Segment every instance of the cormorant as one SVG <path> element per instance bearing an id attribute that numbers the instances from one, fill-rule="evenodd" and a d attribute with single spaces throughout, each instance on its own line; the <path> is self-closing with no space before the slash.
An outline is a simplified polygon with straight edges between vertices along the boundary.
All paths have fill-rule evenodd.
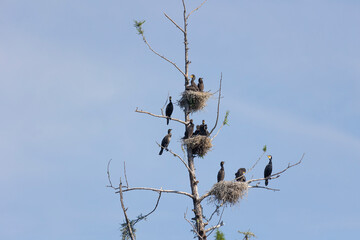
<path id="1" fill-rule="evenodd" d="M 195 76 L 193 73 L 191 76 L 191 84 L 188 86 L 186 86 L 186 90 L 198 91 L 198 87 L 195 82 L 196 77 Z"/>
<path id="2" fill-rule="evenodd" d="M 222 162 L 220 164 L 221 168 L 218 172 L 217 179 L 218 182 L 223 181 L 225 176 L 224 166 L 222 165 L 224 165 L 224 161 L 220 161 Z"/>
<path id="3" fill-rule="evenodd" d="M 202 124 L 200 125 L 199 134 L 205 136 L 209 136 L 209 133 L 207 129 L 207 124 L 205 124 L 205 120 L 202 120 Z"/>
<path id="4" fill-rule="evenodd" d="M 264 178 L 266 178 L 270 176 L 272 172 L 272 157 L 273 156 L 269 155 L 268 154 L 269 162 L 266 166 L 264 170 Z M 265 179 L 265 186 L 269 185 L 268 184 L 268 180 L 270 179 Z"/>
<path id="5" fill-rule="evenodd" d="M 196 125 L 196 129 L 194 133 L 193 134 L 194 136 L 199 135 L 200 131 L 200 125 Z"/>
<path id="6" fill-rule="evenodd" d="M 246 169 L 245 168 L 241 168 L 235 173 L 235 177 L 236 181 L 241 182 L 246 182 L 246 178 L 244 174 L 246 173 Z"/>
<path id="7" fill-rule="evenodd" d="M 194 129 L 193 119 L 190 119 L 190 123 L 186 125 L 186 129 L 185 136 L 184 138 L 186 139 L 192 137 Z"/>
<path id="8" fill-rule="evenodd" d="M 169 96 L 169 103 L 167 104 L 165 113 L 167 117 L 167 125 L 168 125 L 171 118 L 171 117 L 173 110 L 173 104 L 171 100 L 171 96 Z"/>
<path id="9" fill-rule="evenodd" d="M 173 129 L 168 129 L 168 133 L 162 140 L 161 145 L 161 149 L 159 153 L 159 155 L 162 155 L 164 148 L 168 151 L 167 148 L 170 142 L 172 134 L 171 135 L 171 130 Z"/>
<path id="10" fill-rule="evenodd" d="M 204 91 L 204 87 L 203 78 L 199 78 L 198 81 L 198 87 L 199 91 L 203 92 Z"/>

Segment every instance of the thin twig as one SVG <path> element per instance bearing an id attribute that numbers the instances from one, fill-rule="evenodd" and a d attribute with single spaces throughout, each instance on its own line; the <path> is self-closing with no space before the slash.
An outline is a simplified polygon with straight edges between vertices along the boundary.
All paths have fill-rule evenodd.
<path id="1" fill-rule="evenodd" d="M 163 117 L 164 115 L 164 110 L 167 105 L 167 104 L 169 97 L 170 93 L 169 95 L 169 92 L 164 105 L 161 109 L 161 113 Z"/>
<path id="2" fill-rule="evenodd" d="M 184 33 L 186 32 L 177 24 L 176 24 L 174 20 L 169 17 L 165 12 L 164 14 L 166 17 L 167 18 L 180 30 Z"/>
<path id="3" fill-rule="evenodd" d="M 280 189 L 276 189 L 262 186 L 256 185 L 254 186 L 248 186 L 248 188 L 261 188 L 274 191 L 280 191 Z"/>
<path id="4" fill-rule="evenodd" d="M 173 62 L 171 61 L 167 58 L 160 54 L 154 50 L 153 49 L 147 41 L 144 35 L 141 36 L 143 36 L 143 40 L 150 50 L 157 55 L 163 59 L 170 63 L 185 77 L 186 77 L 185 73 Z"/>
<path id="5" fill-rule="evenodd" d="M 135 111 L 135 112 L 140 113 L 148 114 L 149 115 L 160 118 L 164 118 L 166 119 L 169 117 L 162 115 L 158 115 L 148 112 L 140 110 L 139 111 L 137 107 Z M 170 118 L 171 120 L 176 121 L 183 124 L 187 125 L 188 123 L 178 119 L 174 118 Z"/>
<path id="6" fill-rule="evenodd" d="M 211 231 L 210 232 L 207 236 L 209 237 L 213 232 L 214 230 L 222 226 L 223 226 L 223 222 L 221 221 L 223 213 L 225 209 L 225 208 L 224 206 L 218 222 L 215 226 L 208 228 L 210 229 L 205 230 L 205 232 Z"/>
<path id="7" fill-rule="evenodd" d="M 158 143 L 156 142 L 158 146 L 168 151 L 176 157 L 181 160 L 181 161 L 185 166 L 190 173 L 190 174 L 194 175 L 194 173 L 190 168 L 186 162 L 177 154 L 175 153 L 171 150 L 162 146 Z"/>
<path id="8" fill-rule="evenodd" d="M 222 204 L 216 206 L 216 208 L 213 213 L 212 213 L 210 217 L 204 225 L 206 225 L 204 226 L 208 225 L 215 213 L 217 213 L 220 207 L 221 208 L 222 207 L 224 203 L 220 203 Z"/>
<path id="9" fill-rule="evenodd" d="M 108 187 L 110 187 L 114 189 L 115 189 L 117 188 L 113 187 L 111 180 L 110 172 L 109 167 L 110 169 L 110 164 L 112 160 L 113 159 L 110 159 L 107 165 L 107 172 L 108 180 L 110 185 L 105 186 Z"/>
<path id="10" fill-rule="evenodd" d="M 211 141 L 213 141 L 215 137 L 219 134 L 220 130 L 224 127 L 225 124 L 222 124 L 220 128 L 219 128 L 217 132 L 211 139 Z"/>
<path id="11" fill-rule="evenodd" d="M 131 239 L 134 240 L 135 240 L 134 233 L 133 235 L 133 230 L 131 226 L 130 221 L 128 218 L 127 214 L 126 213 L 127 209 L 125 207 L 123 200 L 123 195 L 122 186 L 121 177 L 120 180 L 119 189 L 121 206 L 124 214 L 127 225 L 128 230 L 130 234 Z"/>
<path id="12" fill-rule="evenodd" d="M 202 237 L 197 230 L 193 223 L 191 223 L 191 221 L 186 218 L 187 210 L 186 211 L 184 214 L 184 219 L 192 226 L 193 230 L 198 236 L 199 238 L 204 239 Z"/>
<path id="13" fill-rule="evenodd" d="M 246 174 L 247 173 L 251 172 L 258 163 L 263 156 L 264 156 L 265 152 L 264 150 L 263 152 L 259 158 L 257 160 L 253 166 L 248 170 L 247 170 Z"/>
<path id="14" fill-rule="evenodd" d="M 200 5 L 195 9 L 190 12 L 187 16 L 186 18 L 188 19 L 191 14 L 196 11 L 200 9 L 202 6 L 204 4 L 208 1 L 206 0 L 205 1 L 200 4 L 202 5 Z"/>
<path id="15" fill-rule="evenodd" d="M 145 219 L 157 209 L 161 196 L 162 193 L 160 192 L 155 206 L 154 209 L 144 216 L 141 217 L 137 219 L 134 223 L 134 225 L 140 221 L 144 219 Z"/>
<path id="16" fill-rule="evenodd" d="M 127 189 L 129 186 L 126 173 L 126 169 L 125 160 L 124 162 L 124 174 L 127 186 L 126 184 Z"/>
<path id="17" fill-rule="evenodd" d="M 218 104 L 217 111 L 217 115 L 216 122 L 213 128 L 210 132 L 210 136 L 212 133 L 215 129 L 217 125 L 219 116 L 220 103 L 221 95 L 222 78 L 222 73 L 221 72 L 220 84 L 219 91 Z"/>
<path id="18" fill-rule="evenodd" d="M 160 193 L 161 192 L 167 193 L 171 193 L 183 195 L 187 196 L 193 199 L 195 197 L 191 194 L 186 192 L 174 190 L 163 190 L 162 188 L 160 189 L 144 187 L 135 187 L 131 188 L 127 188 L 121 191 L 123 192 L 131 191 L 136 190 L 145 190 L 152 191 Z M 114 193 L 119 193 L 120 191 L 118 191 Z"/>
<path id="19" fill-rule="evenodd" d="M 303 158 L 305 154 L 304 152 L 300 160 L 296 163 L 292 165 L 289 162 L 288 167 L 283 170 L 279 172 L 273 174 L 266 178 L 252 179 L 246 182 L 248 183 L 248 184 L 252 182 L 264 180 L 269 179 L 275 179 L 279 177 L 280 177 L 280 175 L 284 172 L 288 170 L 288 169 L 300 164 L 301 163 Z"/>

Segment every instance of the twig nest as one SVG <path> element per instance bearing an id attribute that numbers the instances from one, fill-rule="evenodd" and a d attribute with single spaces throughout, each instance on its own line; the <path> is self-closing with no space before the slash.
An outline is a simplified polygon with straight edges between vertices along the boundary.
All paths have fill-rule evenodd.
<path id="1" fill-rule="evenodd" d="M 181 94 L 181 98 L 178 102 L 178 105 L 186 111 L 191 113 L 199 111 L 203 109 L 206 105 L 207 100 L 212 96 L 212 93 L 208 92 L 202 92 L 198 91 L 186 90 Z"/>
<path id="2" fill-rule="evenodd" d="M 186 139 L 183 140 L 185 146 L 186 144 L 187 148 L 188 148 L 192 149 L 192 153 L 197 156 L 202 157 L 206 155 L 208 151 L 212 148 L 212 143 L 210 138 L 206 136 L 201 135 L 197 135 L 190 138 Z"/>
<path id="3" fill-rule="evenodd" d="M 221 181 L 215 184 L 214 184 L 212 188 L 209 193 L 210 195 L 209 202 L 213 202 L 219 205 L 219 204 L 230 205 L 234 205 L 247 194 L 248 190 L 248 184 L 245 182 L 222 181 Z"/>

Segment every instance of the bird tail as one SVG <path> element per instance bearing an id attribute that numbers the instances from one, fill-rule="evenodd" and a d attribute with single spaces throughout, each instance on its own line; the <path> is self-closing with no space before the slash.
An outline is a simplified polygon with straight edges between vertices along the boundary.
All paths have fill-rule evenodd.
<path id="1" fill-rule="evenodd" d="M 167 126 L 169 124 L 170 118 L 168 116 L 167 121 Z"/>
<path id="2" fill-rule="evenodd" d="M 269 185 L 268 184 L 268 179 L 266 179 L 265 182 L 265 186 Z"/>
<path id="3" fill-rule="evenodd" d="M 159 153 L 159 155 L 162 155 L 164 149 L 162 147 Z"/>

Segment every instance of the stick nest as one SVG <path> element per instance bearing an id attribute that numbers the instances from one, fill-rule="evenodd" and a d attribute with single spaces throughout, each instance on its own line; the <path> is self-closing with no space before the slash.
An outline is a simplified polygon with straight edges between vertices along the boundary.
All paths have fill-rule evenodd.
<path id="1" fill-rule="evenodd" d="M 209 203 L 210 202 L 212 202 L 218 205 L 223 203 L 224 205 L 228 205 L 232 206 L 239 202 L 247 193 L 248 191 L 248 184 L 245 182 L 222 181 L 221 181 L 215 184 L 214 184 L 212 188 L 209 193 L 210 193 Z"/>
<path id="2" fill-rule="evenodd" d="M 181 99 L 179 100 L 178 101 L 178 105 L 186 111 L 191 113 L 199 111 L 203 109 L 206 105 L 207 100 L 213 95 L 212 93 L 208 92 L 202 92 L 189 90 L 185 90 L 181 95 Z"/>
<path id="3" fill-rule="evenodd" d="M 200 157 L 204 157 L 207 153 L 212 147 L 212 143 L 210 138 L 206 136 L 201 135 L 197 135 L 187 139 L 184 139 L 183 142 L 187 147 L 188 148 L 192 149 L 192 153 Z"/>

